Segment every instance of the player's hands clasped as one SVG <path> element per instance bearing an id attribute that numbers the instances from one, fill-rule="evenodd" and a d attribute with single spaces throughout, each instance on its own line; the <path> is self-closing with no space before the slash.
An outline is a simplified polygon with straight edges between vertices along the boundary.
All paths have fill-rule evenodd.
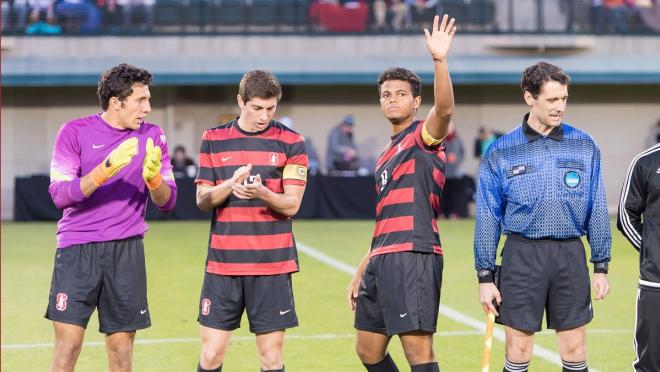
<path id="1" fill-rule="evenodd" d="M 154 141 L 148 137 L 146 145 L 145 157 L 143 163 L 142 175 L 147 187 L 151 190 L 158 188 L 163 181 L 161 173 L 162 163 L 161 164 L 162 154 L 161 146 L 155 146 Z"/>
<path id="2" fill-rule="evenodd" d="M 486 314 L 491 312 L 497 316 L 499 315 L 492 301 L 494 301 L 499 305 L 502 301 L 500 293 L 498 289 L 494 283 L 479 283 L 479 300 Z"/>
<path id="3" fill-rule="evenodd" d="M 238 182 L 233 184 L 232 189 L 233 195 L 240 199 L 254 199 L 259 198 L 266 192 L 266 188 L 263 184 L 261 178 L 258 173 L 252 180 L 250 183 L 246 176 L 243 182 Z M 249 175 L 249 171 L 247 174 Z"/>
<path id="4" fill-rule="evenodd" d="M 96 167 L 91 173 L 91 177 L 92 181 L 97 187 L 100 186 L 110 178 L 114 176 L 122 169 L 129 164 L 138 151 L 138 137 L 131 137 L 120 144 L 105 158 L 103 162 Z"/>
<path id="5" fill-rule="evenodd" d="M 431 33 L 428 29 L 424 29 L 426 40 L 426 46 L 434 60 L 444 61 L 447 56 L 454 35 L 456 31 L 456 26 L 454 26 L 455 20 L 453 17 L 448 21 L 449 17 L 445 13 L 440 24 L 438 14 L 434 18 L 433 27 Z"/>

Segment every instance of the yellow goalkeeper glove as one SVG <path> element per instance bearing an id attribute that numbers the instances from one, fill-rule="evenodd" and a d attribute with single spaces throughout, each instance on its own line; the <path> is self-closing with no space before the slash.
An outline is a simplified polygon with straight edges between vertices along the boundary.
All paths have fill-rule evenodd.
<path id="1" fill-rule="evenodd" d="M 116 175 L 117 173 L 131 162 L 132 157 L 136 155 L 138 150 L 138 137 L 131 137 L 120 144 L 108 155 L 104 161 L 92 170 L 91 177 L 92 182 L 98 187 L 105 183 L 110 178 Z"/>
<path id="2" fill-rule="evenodd" d="M 160 173 L 162 165 L 161 163 L 162 153 L 160 146 L 155 146 L 152 139 L 148 138 L 147 140 L 145 158 L 144 158 L 142 175 L 149 190 L 154 190 L 160 186 L 163 181 L 161 173 Z"/>

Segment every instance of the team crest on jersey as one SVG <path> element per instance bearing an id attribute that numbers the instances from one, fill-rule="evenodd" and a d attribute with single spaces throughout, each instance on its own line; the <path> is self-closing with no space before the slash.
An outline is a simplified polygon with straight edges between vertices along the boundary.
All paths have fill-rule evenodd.
<path id="1" fill-rule="evenodd" d="M 201 311 L 202 315 L 209 315 L 211 306 L 211 300 L 207 298 L 204 298 L 201 303 Z"/>
<path id="2" fill-rule="evenodd" d="M 270 164 L 274 166 L 278 164 L 278 154 L 273 152 L 271 152 L 269 157 L 270 163 Z"/>
<path id="3" fill-rule="evenodd" d="M 58 311 L 65 311 L 67 307 L 67 301 L 68 297 L 67 294 L 59 292 L 56 296 L 56 304 L 55 306 Z"/>
<path id="4" fill-rule="evenodd" d="M 577 187 L 580 183 L 581 179 L 580 180 L 580 175 L 575 171 L 568 171 L 564 176 L 564 182 L 568 188 L 573 188 Z"/>

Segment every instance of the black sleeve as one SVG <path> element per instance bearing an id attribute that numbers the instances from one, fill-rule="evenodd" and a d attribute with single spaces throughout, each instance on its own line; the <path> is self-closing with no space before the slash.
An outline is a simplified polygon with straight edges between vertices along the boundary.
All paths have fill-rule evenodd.
<path id="1" fill-rule="evenodd" d="M 622 188 L 618 210 L 617 223 L 617 227 L 636 249 L 640 251 L 642 240 L 642 233 L 643 229 L 642 216 L 646 207 L 646 178 L 643 163 L 638 157 L 631 164 L 628 171 Z"/>

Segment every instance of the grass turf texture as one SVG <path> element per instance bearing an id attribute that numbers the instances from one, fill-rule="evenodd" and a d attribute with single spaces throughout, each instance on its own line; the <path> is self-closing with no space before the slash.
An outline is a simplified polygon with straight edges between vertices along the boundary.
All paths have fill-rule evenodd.
<path id="1" fill-rule="evenodd" d="M 153 326 L 137 333 L 137 341 L 153 340 L 157 343 L 136 344 L 134 354 L 134 371 L 194 371 L 199 354 L 198 327 L 196 319 L 209 231 L 209 222 L 177 222 L 151 222 L 145 241 L 148 277 L 149 304 Z M 1 330 L 1 371 L 43 371 L 48 369 L 52 356 L 52 346 L 19 349 L 7 347 L 19 344 L 52 344 L 53 335 L 51 323 L 43 317 L 47 302 L 54 256 L 55 223 L 2 223 Z M 301 272 L 293 275 L 297 311 L 301 326 L 287 331 L 285 354 L 287 371 L 362 371 L 362 367 L 354 351 L 353 315 L 347 308 L 345 295 L 350 276 L 300 253 Z M 603 371 L 629 371 L 633 358 L 632 341 L 638 270 L 637 252 L 616 231 L 613 235 L 612 267 L 609 275 L 612 291 L 605 301 L 594 301 L 595 320 L 589 325 L 588 351 L 590 367 Z M 445 257 L 442 296 L 443 304 L 481 321 L 486 320 L 477 299 L 477 285 L 473 268 L 472 248 L 473 220 L 439 222 Z M 373 226 L 372 221 L 298 221 L 293 224 L 296 240 L 354 267 L 369 247 Z M 481 358 L 483 333 L 440 315 L 434 346 L 443 371 L 478 371 Z M 241 328 L 235 332 L 223 371 L 259 371 L 254 339 L 248 330 L 245 316 Z M 85 341 L 101 343 L 83 346 L 76 371 L 108 370 L 102 334 L 98 334 L 98 324 L 95 312 L 87 329 Z M 491 367 L 492 371 L 502 370 L 504 350 L 502 342 L 494 340 Z M 408 370 L 399 341 L 394 337 L 389 350 L 402 371 Z M 536 334 L 535 342 L 555 352 L 557 348 L 554 334 Z M 535 356 L 530 367 L 534 371 L 556 371 L 561 368 Z"/>

